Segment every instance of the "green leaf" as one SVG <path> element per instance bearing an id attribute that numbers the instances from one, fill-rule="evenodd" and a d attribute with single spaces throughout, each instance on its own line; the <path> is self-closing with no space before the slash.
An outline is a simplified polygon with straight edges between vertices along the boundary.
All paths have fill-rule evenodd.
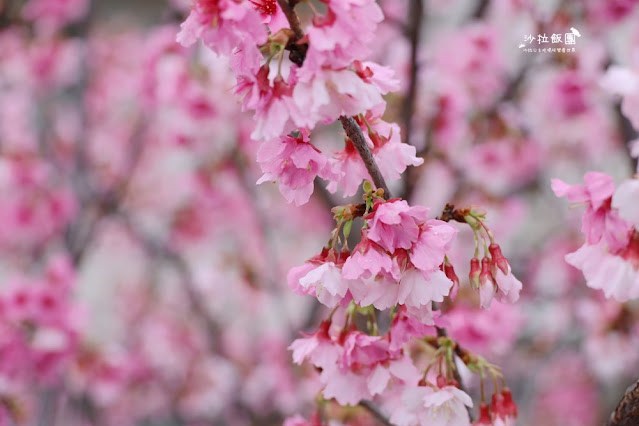
<path id="1" fill-rule="evenodd" d="M 343 233 L 345 240 L 348 240 L 352 227 L 353 221 L 352 219 L 345 223 L 343 229 Z"/>

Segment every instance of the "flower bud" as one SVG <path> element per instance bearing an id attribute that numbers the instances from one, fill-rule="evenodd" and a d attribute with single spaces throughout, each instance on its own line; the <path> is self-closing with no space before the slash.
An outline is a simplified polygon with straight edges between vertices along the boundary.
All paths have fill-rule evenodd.
<path id="1" fill-rule="evenodd" d="M 486 257 L 485 256 L 482 260 L 481 265 L 481 269 L 479 278 L 480 286 L 490 281 L 492 284 L 491 263 L 492 263 L 490 258 Z"/>
<path id="2" fill-rule="evenodd" d="M 482 260 L 482 265 L 479 280 L 480 283 L 479 286 L 480 304 L 483 309 L 488 309 L 491 304 L 496 292 L 496 286 L 492 278 L 490 271 L 491 259 L 485 256 Z"/>
<path id="3" fill-rule="evenodd" d="M 439 388 L 443 388 L 447 386 L 448 386 L 448 380 L 441 374 L 440 373 L 437 377 L 436 382 L 437 380 L 437 385 Z"/>
<path id="4" fill-rule="evenodd" d="M 518 416 L 518 408 L 516 404 L 512 398 L 512 394 L 509 388 L 504 388 L 502 391 L 502 395 L 504 399 L 504 403 L 503 403 L 506 414 L 515 418 Z"/>
<path id="5" fill-rule="evenodd" d="M 504 396 L 500 393 L 494 393 L 492 396 L 490 411 L 497 417 L 505 418 L 506 414 L 504 406 Z"/>
<path id="6" fill-rule="evenodd" d="M 475 423 L 473 423 L 473 426 L 485 426 L 483 425 L 489 426 L 493 424 L 492 421 L 489 408 L 487 404 L 485 403 L 481 403 L 479 407 L 479 417 Z"/>
<path id="7" fill-rule="evenodd" d="M 479 287 L 479 280 L 481 272 L 480 263 L 478 258 L 472 258 L 470 262 L 470 270 L 469 277 L 470 283 L 473 288 L 478 289 Z"/>
<path id="8" fill-rule="evenodd" d="M 493 264 L 498 268 L 506 275 L 510 272 L 510 267 L 509 263 L 502 253 L 499 245 L 495 243 L 491 243 L 489 247 L 490 252 L 493 260 Z"/>
<path id="9" fill-rule="evenodd" d="M 453 283 L 449 296 L 450 296 L 451 300 L 455 301 L 459 288 L 460 284 L 459 279 L 456 274 L 453 265 L 449 263 L 444 263 L 444 270 L 446 277 L 452 281 Z"/>

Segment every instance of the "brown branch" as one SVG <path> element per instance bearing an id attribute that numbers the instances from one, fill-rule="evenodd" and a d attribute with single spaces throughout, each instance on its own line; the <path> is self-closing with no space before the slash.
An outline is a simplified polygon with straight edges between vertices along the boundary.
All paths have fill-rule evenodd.
<path id="1" fill-rule="evenodd" d="M 423 0 L 411 0 L 409 11 L 408 25 L 406 30 L 407 36 L 411 46 L 410 58 L 409 81 L 409 87 L 403 104 L 401 116 L 403 121 L 405 134 L 404 139 L 405 143 L 410 143 L 412 126 L 411 125 L 416 95 L 419 65 L 417 56 L 418 56 L 421 27 L 424 10 Z"/>
<path id="2" fill-rule="evenodd" d="M 348 138 L 350 139 L 360 155 L 371 178 L 376 188 L 384 190 L 384 198 L 388 200 L 391 196 L 382 173 L 377 165 L 360 127 L 352 117 L 341 116 L 340 120 Z"/>
<path id="3" fill-rule="evenodd" d="M 299 43 L 305 36 L 299 18 L 295 12 L 294 7 L 297 2 L 296 0 L 277 0 L 290 26 L 290 28 L 293 32 L 294 36 L 287 44 L 286 49 L 290 51 L 289 59 L 298 66 L 302 66 L 308 49 L 308 43 Z"/>
<path id="4" fill-rule="evenodd" d="M 639 381 L 628 387 L 620 402 L 611 415 L 607 423 L 608 426 L 634 426 L 639 424 Z"/>

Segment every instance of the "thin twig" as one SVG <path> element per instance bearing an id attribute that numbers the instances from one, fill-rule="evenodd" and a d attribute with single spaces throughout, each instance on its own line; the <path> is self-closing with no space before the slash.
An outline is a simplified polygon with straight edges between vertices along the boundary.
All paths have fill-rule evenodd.
<path id="1" fill-rule="evenodd" d="M 360 127 L 352 117 L 341 116 L 340 120 L 348 138 L 350 139 L 360 155 L 371 178 L 375 186 L 384 190 L 384 199 L 390 199 L 390 192 L 387 186 L 384 178 L 379 168 L 376 163 L 371 151 L 365 139 Z"/>

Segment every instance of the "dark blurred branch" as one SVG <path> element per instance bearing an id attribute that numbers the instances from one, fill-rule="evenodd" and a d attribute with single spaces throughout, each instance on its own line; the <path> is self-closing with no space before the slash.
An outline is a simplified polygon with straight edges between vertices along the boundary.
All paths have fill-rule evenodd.
<path id="1" fill-rule="evenodd" d="M 628 154 L 628 158 L 630 162 L 632 169 L 632 173 L 636 172 L 638 164 L 638 158 L 633 157 L 630 151 L 631 149 L 629 143 L 637 138 L 638 134 L 629 119 L 623 114 L 620 103 L 615 104 L 615 111 L 617 119 L 618 127 L 622 138 L 622 142 Z"/>
<path id="2" fill-rule="evenodd" d="M 366 400 L 362 400 L 359 405 L 365 409 L 381 424 L 387 426 L 393 426 L 391 422 L 378 410 L 372 402 Z"/>
<path id="3" fill-rule="evenodd" d="M 478 4 L 472 16 L 476 19 L 479 19 L 483 18 L 487 10 L 490 3 L 490 0 L 478 0 Z"/>
<path id="4" fill-rule="evenodd" d="M 166 244 L 156 240 L 140 231 L 138 226 L 134 225 L 126 213 L 121 211 L 116 215 L 124 225 L 131 236 L 139 243 L 140 243 L 147 253 L 162 258 L 172 265 L 181 278 L 183 283 L 187 298 L 196 317 L 200 320 L 207 330 L 209 339 L 209 346 L 212 352 L 217 352 L 217 338 L 219 335 L 219 329 L 217 324 L 210 314 L 196 286 L 193 276 L 187 263 L 179 254 Z"/>
<path id="5" fill-rule="evenodd" d="M 406 32 L 411 48 L 410 55 L 409 84 L 405 99 L 402 108 L 401 116 L 403 122 L 405 135 L 403 140 L 407 143 L 410 143 L 412 127 L 412 119 L 414 111 L 416 94 L 418 85 L 418 77 L 419 65 L 418 60 L 419 46 L 424 9 L 423 0 L 411 0 L 409 8 L 409 14 Z"/>

